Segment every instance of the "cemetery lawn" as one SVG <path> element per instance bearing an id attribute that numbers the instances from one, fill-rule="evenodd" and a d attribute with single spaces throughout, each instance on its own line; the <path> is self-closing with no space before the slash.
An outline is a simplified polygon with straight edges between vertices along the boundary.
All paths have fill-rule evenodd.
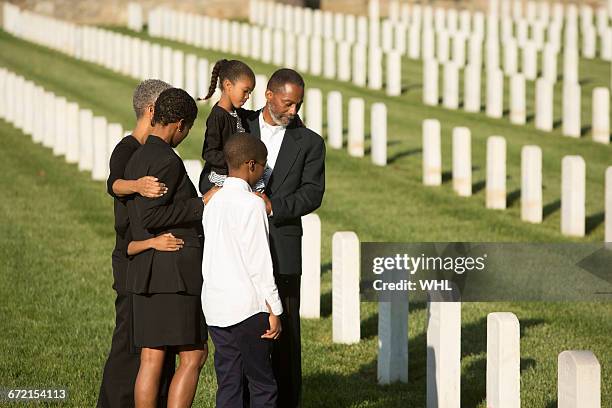
<path id="1" fill-rule="evenodd" d="M 421 63 L 404 65 L 406 93 L 400 98 L 388 98 L 382 93 L 305 75 L 307 86 L 341 91 L 344 97 L 363 96 L 368 104 L 384 100 L 389 112 L 389 167 L 373 167 L 368 158 L 349 158 L 345 151 L 327 150 L 327 188 L 323 205 L 317 212 L 322 221 L 322 319 L 303 321 L 304 406 L 309 407 L 425 407 L 426 304 L 410 304 L 409 384 L 376 385 L 377 319 L 376 304 L 361 303 L 361 343 L 349 347 L 331 343 L 331 236 L 335 231 L 354 230 L 362 241 L 418 242 L 436 241 L 572 242 L 559 234 L 560 166 L 563 155 L 580 154 L 585 158 L 587 171 L 587 237 L 576 242 L 603 240 L 604 171 L 611 163 L 611 147 L 562 137 L 557 128 L 551 135 L 534 130 L 532 122 L 522 128 L 477 114 L 426 107 L 420 103 Z M 114 243 L 112 203 L 103 183 L 91 181 L 89 173 L 80 171 L 1 120 L 3 147 L 0 151 L 0 179 L 5 199 L 1 201 L 0 246 L 0 351 L 0 387 L 68 387 L 70 400 L 62 406 L 82 407 L 94 406 L 114 323 L 112 280 L 110 256 Z M 515 312 L 521 324 L 521 406 L 551 408 L 556 406 L 557 356 L 562 350 L 585 349 L 593 350 L 602 365 L 602 407 L 612 406 L 612 305 L 603 303 L 464 303 L 462 307 L 462 407 L 485 407 L 486 315 L 497 310 Z M 9 69 L 128 129 L 132 127 L 131 96 L 136 81 L 18 39 L 0 31 L 0 65 Z M 545 220 L 540 226 L 520 222 L 520 148 L 527 144 L 538 144 L 543 150 Z M 484 209 L 485 145 L 487 136 L 498 134 L 508 138 L 508 210 L 501 212 Z M 468 126 L 472 132 L 474 196 L 465 200 L 454 195 L 450 180 L 450 139 L 453 126 Z M 421 122 L 425 118 L 438 118 L 442 124 L 443 169 L 446 175 L 442 188 L 424 188 L 421 184 Z M 199 158 L 208 106 L 201 105 L 198 121 L 179 151 L 184 159 Z M 211 359 L 204 367 L 194 406 L 213 407 L 216 384 Z M 607 84 L 609 74 L 599 61 L 580 69 L 592 77 L 590 83 Z M 223 55 L 164 40 L 155 40 L 215 60 Z M 246 59 L 257 73 L 271 74 L 274 67 Z"/>

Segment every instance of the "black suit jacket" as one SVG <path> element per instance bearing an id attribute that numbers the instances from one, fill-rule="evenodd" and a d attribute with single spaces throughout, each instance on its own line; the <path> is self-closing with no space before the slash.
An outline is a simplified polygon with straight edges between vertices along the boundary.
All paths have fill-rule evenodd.
<path id="1" fill-rule="evenodd" d="M 148 175 L 154 176 L 167 185 L 168 192 L 159 198 L 148 198 L 136 195 L 133 200 L 128 201 L 128 210 L 133 240 L 144 240 L 163 233 L 170 232 L 176 237 L 184 240 L 184 247 L 176 252 L 164 252 L 151 249 L 131 257 L 128 267 L 128 289 L 133 293 L 141 294 L 164 293 L 185 293 L 195 295 L 201 294 L 202 278 L 201 271 L 202 249 L 202 227 L 201 223 L 203 208 L 203 204 L 188 176 L 182 161 L 170 146 L 157 136 L 150 135 L 145 143 L 131 157 L 127 165 L 125 173 L 127 179 L 136 179 Z"/>
<path id="2" fill-rule="evenodd" d="M 294 121 L 287 127 L 272 174 L 265 191 L 272 203 L 273 216 L 269 220 L 269 232 L 271 252 L 273 261 L 274 273 L 278 275 L 301 275 L 302 260 L 301 255 L 301 245 L 302 235 L 301 216 L 308 214 L 320 207 L 323 198 L 325 187 L 325 144 L 320 135 L 305 127 L 301 126 L 301 120 L 297 116 Z M 249 112 L 247 119 L 248 131 L 256 137 L 260 138 L 259 123 L 260 111 Z"/>

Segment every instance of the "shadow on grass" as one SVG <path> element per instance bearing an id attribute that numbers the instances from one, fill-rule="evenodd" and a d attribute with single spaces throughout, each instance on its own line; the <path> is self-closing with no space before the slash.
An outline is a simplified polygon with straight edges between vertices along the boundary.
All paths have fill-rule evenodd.
<path id="1" fill-rule="evenodd" d="M 486 180 L 482 180 L 472 184 L 472 193 L 475 194 L 484 189 L 486 185 Z"/>
<path id="2" fill-rule="evenodd" d="M 604 222 L 605 214 L 604 212 L 599 212 L 592 215 L 586 217 L 585 230 L 585 234 L 589 234 L 594 230 L 601 224 Z"/>
<path id="3" fill-rule="evenodd" d="M 506 198 L 507 206 L 508 207 L 512 207 L 515 202 L 520 199 L 521 195 L 521 189 L 519 188 L 507 194 Z"/>
<path id="4" fill-rule="evenodd" d="M 422 149 L 420 148 L 415 148 L 417 149 L 412 149 L 401 151 L 388 158 L 387 163 L 391 164 L 400 159 L 404 157 L 408 157 L 414 155 L 422 153 Z"/>
<path id="5" fill-rule="evenodd" d="M 591 131 L 592 127 L 591 125 L 586 125 L 582 127 L 581 128 L 581 132 L 580 130 L 581 137 L 586 135 L 587 134 Z"/>
<path id="6" fill-rule="evenodd" d="M 543 211 L 542 216 L 543 214 L 543 219 L 545 219 L 560 209 L 561 203 L 560 199 L 559 199 L 547 204 L 543 207 Z"/>

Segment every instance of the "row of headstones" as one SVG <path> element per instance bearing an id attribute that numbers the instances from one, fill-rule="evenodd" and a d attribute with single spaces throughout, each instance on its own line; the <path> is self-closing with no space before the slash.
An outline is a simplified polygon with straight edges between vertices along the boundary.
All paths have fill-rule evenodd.
<path id="1" fill-rule="evenodd" d="M 33 141 L 51 149 L 56 156 L 64 156 L 67 163 L 78 163 L 79 170 L 91 172 L 92 179 L 102 181 L 107 179 L 109 170 L 108 165 L 111 154 L 115 146 L 124 136 L 122 125 L 115 123 L 110 123 L 105 117 L 95 116 L 91 110 L 80 108 L 76 102 L 69 101 L 64 97 L 56 95 L 33 82 L 0 66 L 0 117 L 27 135 L 31 136 Z"/>
<path id="2" fill-rule="evenodd" d="M 458 408 L 460 404 L 461 362 L 461 302 L 428 302 L 427 349 L 427 406 L 434 408 Z M 488 406 L 504 408 L 520 408 L 520 328 L 518 319 L 512 312 L 490 313 L 487 319 L 487 344 L 486 397 Z M 334 343 L 353 344 L 360 341 L 359 259 L 360 255 L 360 242 L 355 232 L 341 231 L 334 234 L 332 240 L 332 336 Z M 377 376 L 379 384 L 387 384 L 398 381 L 408 383 L 408 299 L 378 303 L 378 351 Z M 558 398 L 559 406 L 575 408 L 599 408 L 601 397 L 601 369 L 596 357 L 591 351 L 563 351 L 558 358 Z M 304 229 L 304 242 L 313 237 L 307 234 L 317 232 Z M 312 301 L 319 302 L 319 298 L 312 297 Z M 310 273 L 305 269 L 305 277 Z"/>
<path id="3" fill-rule="evenodd" d="M 401 94 L 401 54 L 395 51 L 384 52 L 380 47 L 368 47 L 361 43 L 340 42 L 318 35 L 296 34 L 224 19 L 220 19 L 158 7 L 149 12 L 149 31 L 150 35 L 182 42 L 199 47 L 230 53 L 277 65 L 296 69 L 316 76 L 343 81 L 352 81 L 355 85 L 380 90 L 385 86 L 388 95 L 396 96 Z M 383 73 L 383 59 L 386 60 L 386 69 Z"/>
<path id="4" fill-rule="evenodd" d="M 578 138 L 582 135 L 581 115 L 582 107 L 581 87 L 577 82 L 569 81 L 562 84 L 562 135 Z M 536 80 L 535 87 L 535 125 L 537 129 L 550 132 L 554 126 L 554 98 L 555 82 L 549 80 L 547 74 Z M 592 138 L 596 143 L 610 144 L 610 90 L 605 87 L 593 88 L 592 99 Z M 485 112 L 487 116 L 494 118 L 503 118 L 504 76 L 500 70 L 485 70 L 486 79 Z M 526 76 L 515 72 L 510 78 L 509 107 L 509 121 L 514 124 L 524 125 L 527 121 L 526 96 Z M 448 109 L 457 110 L 460 105 L 459 76 L 460 68 L 451 62 L 443 65 L 442 93 L 442 106 Z M 481 112 L 481 69 L 477 66 L 468 66 L 464 71 L 464 110 L 468 112 Z M 425 60 L 424 71 L 423 103 L 434 106 L 439 104 L 439 64 L 433 60 Z M 556 59 L 551 58 L 552 63 L 545 62 L 545 66 L 555 70 Z"/>
<path id="5" fill-rule="evenodd" d="M 381 47 L 384 52 L 395 50 L 414 59 L 419 57 L 420 37 L 430 31 L 443 37 L 456 38 L 463 42 L 472 35 L 483 38 L 485 14 L 481 12 L 459 11 L 458 9 L 405 4 L 400 5 L 397 1 L 389 3 L 389 17 L 378 24 L 378 1 L 371 1 L 369 9 L 369 21 L 364 16 L 357 18 L 352 15 L 327 12 L 265 1 L 251 1 L 250 22 L 290 33 L 310 35 L 314 33 L 339 42 L 359 43 L 364 45 L 373 44 Z M 558 43 L 565 16 L 571 25 L 578 20 L 578 8 L 574 5 L 568 5 L 566 10 L 561 2 L 553 5 L 552 20 L 550 4 L 546 2 L 528 2 L 526 16 L 522 17 L 522 3 L 515 3 L 511 13 L 511 2 L 503 2 L 501 15 L 492 12 L 488 18 L 487 24 L 492 30 L 492 26 L 501 23 L 503 45 L 514 36 L 512 31 L 516 31 L 516 41 L 521 48 L 528 42 L 531 28 L 533 41 L 538 50 L 543 49 L 544 31 L 548 25 L 548 42 Z M 601 37 L 602 45 L 601 55 L 607 60 L 612 60 L 612 45 L 608 34 L 612 32 L 612 28 L 608 26 L 608 11 L 604 8 L 599 8 L 596 13 L 596 25 L 593 26 L 593 8 L 584 4 L 580 8 L 580 22 L 584 37 L 584 56 L 594 59 L 597 45 L 596 36 Z M 313 29 L 312 14 L 315 21 Z M 380 25 L 380 33 L 376 32 Z M 429 49 L 423 46 L 424 51 Z"/>
<path id="6" fill-rule="evenodd" d="M 586 168 L 584 158 L 574 155 L 563 157 L 561 167 L 561 234 L 580 237 L 585 235 Z M 542 152 L 539 146 L 527 145 L 522 148 L 521 157 L 521 220 L 532 223 L 541 223 L 543 219 L 542 184 Z M 486 209 L 506 209 L 507 202 L 506 187 L 506 140 L 500 136 L 491 136 L 487 139 L 486 160 Z M 452 133 L 452 170 L 453 188 L 459 196 L 466 197 L 472 196 L 471 131 L 464 127 L 455 127 Z M 441 129 L 439 120 L 426 118 L 423 122 L 422 142 L 423 146 L 423 170 L 422 181 L 425 186 L 441 186 L 442 180 Z M 612 242 L 612 166 L 607 168 L 605 176 L 605 242 Z"/>
<path id="7" fill-rule="evenodd" d="M 5 16 L 10 15 L 11 22 L 19 22 L 12 34 L 38 44 L 47 46 L 75 58 L 100 65 L 120 74 L 141 80 L 152 78 L 158 78 L 177 87 L 183 88 L 194 98 L 203 97 L 208 92 L 213 64 L 204 58 L 165 46 L 101 28 L 77 25 L 27 11 L 21 11 L 15 6 L 9 3 L 4 3 Z M 265 106 L 265 90 L 268 77 L 257 74 L 256 80 L 257 85 L 244 108 L 255 109 Z M 219 96 L 218 92 L 208 102 L 215 103 Z M 15 26 L 9 23 L 8 27 Z"/>

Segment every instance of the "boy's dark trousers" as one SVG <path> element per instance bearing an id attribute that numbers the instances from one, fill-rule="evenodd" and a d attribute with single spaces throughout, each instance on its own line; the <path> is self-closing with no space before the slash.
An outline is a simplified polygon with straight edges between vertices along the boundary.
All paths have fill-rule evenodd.
<path id="1" fill-rule="evenodd" d="M 250 408 L 275 408 L 277 403 L 277 387 L 272 368 L 271 362 L 272 340 L 260 338 L 269 328 L 268 313 L 258 313 L 235 325 L 224 327 L 209 326 L 209 332 L 215 347 L 215 353 L 214 362 L 218 386 L 216 401 L 216 408 L 243 408 L 243 389 L 245 385 L 244 376 L 248 381 L 250 400 Z"/>
<path id="2" fill-rule="evenodd" d="M 127 408 L 134 407 L 134 386 L 140 363 L 140 350 L 134 347 L 132 336 L 132 294 L 119 292 L 115 300 L 116 318 L 116 323 L 112 339 L 111 348 L 105 366 L 97 404 L 97 408 Z M 160 394 L 158 400 L 158 407 L 165 408 L 167 404 L 168 389 L 175 370 L 175 353 L 166 353 L 167 357 L 164 363 L 160 387 Z"/>

